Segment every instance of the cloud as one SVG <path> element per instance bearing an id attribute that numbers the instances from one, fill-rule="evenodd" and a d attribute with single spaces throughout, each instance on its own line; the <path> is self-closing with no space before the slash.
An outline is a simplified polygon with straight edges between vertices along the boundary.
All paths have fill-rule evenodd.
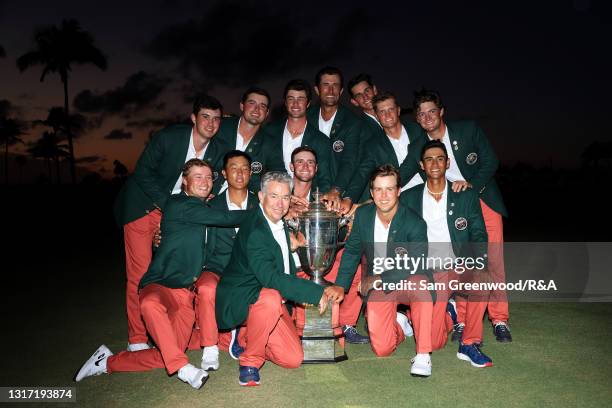
<path id="1" fill-rule="evenodd" d="M 104 139 L 111 140 L 118 140 L 131 139 L 133 135 L 131 134 L 133 133 L 125 131 L 122 129 L 113 129 L 111 132 L 104 136 Z"/>
<path id="2" fill-rule="evenodd" d="M 125 84 L 114 89 L 103 92 L 98 92 L 87 89 L 76 95 L 73 102 L 75 107 L 82 113 L 120 114 L 124 117 L 128 117 L 132 114 L 154 106 L 157 98 L 166 87 L 169 82 L 167 78 L 154 74 L 148 73 L 144 71 L 140 71 L 127 78 Z"/>
<path id="3" fill-rule="evenodd" d="M 191 123 L 187 116 L 184 114 L 177 114 L 172 116 L 149 118 L 134 120 L 126 122 L 126 126 L 132 128 L 137 128 L 139 129 L 155 127 L 156 128 L 160 128 L 165 127 L 172 124 L 181 123 Z"/>
<path id="4" fill-rule="evenodd" d="M 372 27 L 376 22 L 360 8 L 332 10 L 327 13 L 318 13 L 316 6 L 311 11 L 303 7 L 262 7 L 257 3 L 229 1 L 216 3 L 199 21 L 194 19 L 163 28 L 144 49 L 145 53 L 162 61 L 175 60 L 185 78 L 192 78 L 194 72 L 210 84 L 238 87 L 278 77 L 285 77 L 304 68 L 318 67 L 340 59 L 352 56 L 353 48 L 362 33 L 367 32 L 361 27 Z"/>
<path id="5" fill-rule="evenodd" d="M 105 160 L 107 159 L 103 156 L 96 155 L 92 155 L 90 156 L 86 156 L 80 157 L 75 159 L 75 163 L 80 164 L 90 164 Z"/>

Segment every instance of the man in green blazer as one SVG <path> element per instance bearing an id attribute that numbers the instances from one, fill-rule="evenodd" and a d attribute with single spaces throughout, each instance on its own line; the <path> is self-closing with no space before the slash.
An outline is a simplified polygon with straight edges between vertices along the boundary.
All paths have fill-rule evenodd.
<path id="1" fill-rule="evenodd" d="M 258 194 L 260 201 L 259 210 L 247 222 L 243 223 L 236 238 L 231 258 L 217 287 L 216 302 L 216 316 L 219 329 L 229 329 L 245 324 L 247 330 L 241 330 L 239 340 L 244 346 L 244 350 L 239 356 L 239 383 L 244 386 L 259 385 L 259 370 L 266 360 L 287 368 L 299 367 L 303 359 L 303 350 L 294 324 L 284 303 L 285 299 L 300 303 L 318 304 L 324 310 L 328 301 L 341 302 L 345 291 L 337 286 L 323 287 L 295 275 L 296 269 L 289 251 L 294 249 L 283 221 L 289 208 L 291 193 L 291 177 L 283 172 L 268 172 L 262 178 L 262 188 Z"/>
<path id="2" fill-rule="evenodd" d="M 229 117 L 222 120 L 219 131 L 215 138 L 224 142 L 230 149 L 234 149 L 242 151 L 248 154 L 251 159 L 251 169 L 252 173 L 249 182 L 248 189 L 253 192 L 258 192 L 260 188 L 260 178 L 265 172 L 269 170 L 267 161 L 264 155 L 265 150 L 263 146 L 266 141 L 262 127 L 269 114 L 271 102 L 269 94 L 265 89 L 257 87 L 251 87 L 246 90 L 242 96 L 240 104 L 241 115 L 238 117 Z M 227 182 L 226 180 L 222 188 L 223 189 L 227 187 Z"/>
<path id="3" fill-rule="evenodd" d="M 332 189 L 325 195 L 325 199 L 334 203 L 334 208 L 338 207 L 359 164 L 360 141 L 364 133 L 361 119 L 349 109 L 340 104 L 340 98 L 343 92 L 343 74 L 337 67 L 326 66 L 319 70 L 315 76 L 315 92 L 319 98 L 319 104 L 310 106 L 307 113 L 308 122 L 317 126 L 319 130 L 331 140 L 331 169 Z M 349 211 L 351 202 L 347 202 L 345 212 Z"/>
<path id="4" fill-rule="evenodd" d="M 207 227 L 206 264 L 201 275 L 196 283 L 196 327 L 194 331 L 192 341 L 197 340 L 197 347 L 203 347 L 201 367 L 206 370 L 217 370 L 219 366 L 219 346 L 226 347 L 230 342 L 231 334 L 227 332 L 220 334 L 217 325 L 215 315 L 215 301 L 217 285 L 230 259 L 234 244 L 239 228 L 229 227 Z M 225 211 L 250 210 L 257 207 L 259 202 L 257 196 L 248 190 L 252 166 L 250 158 L 248 154 L 239 150 L 230 150 L 224 157 L 223 177 L 227 180 L 228 188 L 209 202 L 211 208 Z"/>
<path id="5" fill-rule="evenodd" d="M 487 233 L 477 193 L 472 190 L 454 192 L 445 176 L 450 163 L 445 145 L 436 139 L 426 143 L 421 152 L 421 166 L 427 177 L 426 183 L 418 185 L 408 190 L 401 195 L 400 201 L 421 216 L 427 224 L 427 234 L 430 247 L 428 254 L 436 266 L 435 280 L 444 286 L 437 294 L 437 301 L 434 307 L 432 336 L 434 349 L 442 349 L 447 341 L 446 307 L 448 298 L 451 293 L 450 283 L 471 281 L 484 282 L 487 277 L 486 269 L 487 253 Z M 482 339 L 482 323 L 487 304 L 488 291 L 458 291 L 457 302 L 463 306 L 456 308 L 464 313 L 458 313 L 454 336 L 460 340 L 458 357 L 471 362 L 473 366 L 481 368 L 492 366 L 492 360 L 479 350 Z"/>
<path id="6" fill-rule="evenodd" d="M 148 270 L 140 282 L 139 301 L 145 326 L 155 343 L 156 347 L 137 351 L 124 351 L 115 355 L 103 344 L 79 371 L 75 379 L 79 381 L 86 377 L 106 373 L 150 370 L 156 368 L 165 368 L 170 376 L 178 371 L 178 378 L 197 389 L 205 383 L 208 377 L 207 372 L 190 364 L 185 352 L 191 335 L 195 317 L 193 305 L 194 295 L 194 284 L 200 275 L 205 263 L 205 229 L 207 225 L 232 226 L 238 225 L 249 216 L 247 211 L 212 210 L 205 201 L 213 187 L 212 167 L 205 161 L 195 158 L 190 160 L 184 165 L 182 180 L 183 192 L 173 195 L 165 202 L 162 223 L 164 237 Z"/>
<path id="7" fill-rule="evenodd" d="M 153 236 L 158 227 L 167 202 L 172 194 L 178 194 L 181 190 L 181 172 L 184 164 L 191 158 L 203 159 L 213 167 L 213 179 L 220 170 L 221 160 L 226 149 L 213 138 L 218 130 L 222 114 L 222 106 L 213 96 L 201 95 L 195 99 L 191 116 L 192 126 L 184 125 L 177 125 L 166 128 L 154 135 L 137 162 L 133 175 L 126 181 L 115 202 L 114 209 L 117 222 L 123 226 L 125 243 L 127 280 L 126 297 L 129 345 L 127 350 L 134 351 L 148 348 L 146 331 L 142 320 L 138 299 L 138 286 L 151 261 Z"/>
<path id="8" fill-rule="evenodd" d="M 384 164 L 389 164 L 399 169 L 401 179 L 403 183 L 402 190 L 403 191 L 424 181 L 419 173 L 419 155 L 422 147 L 426 140 L 424 132 L 416 123 L 400 119 L 401 110 L 394 95 L 387 93 L 381 93 L 373 97 L 372 102 L 377 119 L 383 131 L 372 132 L 362 155 L 358 172 L 352 181 L 348 193 L 349 197 L 359 197 L 357 201 L 362 202 L 370 198 L 367 183 L 370 175 L 375 168 Z"/>
<path id="9" fill-rule="evenodd" d="M 292 175 L 290 168 L 291 153 L 296 148 L 302 146 L 309 146 L 317 152 L 318 160 L 318 172 L 315 181 L 315 185 L 321 192 L 328 192 L 332 186 L 331 159 L 332 144 L 329 138 L 318 130 L 317 123 L 308 121 L 306 113 L 311 101 L 311 87 L 305 80 L 295 79 L 288 82 L 285 88 L 283 97 L 287 114 L 287 118 L 272 123 L 264 128 L 266 141 L 264 150 L 268 168 L 272 170 L 285 171 Z"/>
<path id="10" fill-rule="evenodd" d="M 447 179 L 452 182 L 454 191 L 473 189 L 479 196 L 490 245 L 489 252 L 489 271 L 496 282 L 505 282 L 503 254 L 503 223 L 502 216 L 508 216 L 500 191 L 494 178 L 499 162 L 491 145 L 481 128 L 473 121 L 446 122 L 444 118 L 445 110 L 439 94 L 434 91 L 424 89 L 416 93 L 413 105 L 417 121 L 426 132 L 429 139 L 441 140 L 445 145 L 449 156 L 450 166 L 446 174 Z M 512 338 L 507 322 L 509 317 L 508 305 L 504 291 L 492 292 L 488 308 L 489 318 L 493 324 L 495 337 L 500 342 L 511 342 Z"/>
<path id="11" fill-rule="evenodd" d="M 401 184 L 398 171 L 392 165 L 384 165 L 375 169 L 370 179 L 370 190 L 374 202 L 360 207 L 356 212 L 352 228 L 341 261 L 336 283 L 348 290 L 363 254 L 366 258 L 368 275 L 361 278 L 361 291 L 364 295 L 374 289 L 369 295 L 366 312 L 372 350 L 378 356 L 389 356 L 405 338 L 412 335 L 412 329 L 405 314 L 397 312 L 398 303 L 410 305 L 412 320 L 416 337 L 416 355 L 412 363 L 411 372 L 413 376 L 431 376 L 431 359 L 429 353 L 433 351 L 431 339 L 433 300 L 429 290 L 420 289 L 421 282 L 428 282 L 429 278 L 422 267 L 407 268 L 394 264 L 388 268 L 380 267 L 402 255 L 417 260 L 427 256 L 427 227 L 422 218 L 399 202 Z"/>

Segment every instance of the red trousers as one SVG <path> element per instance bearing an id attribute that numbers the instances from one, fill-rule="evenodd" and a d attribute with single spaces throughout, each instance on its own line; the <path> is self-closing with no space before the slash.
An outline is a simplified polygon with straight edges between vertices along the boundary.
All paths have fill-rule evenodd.
<path id="1" fill-rule="evenodd" d="M 225 332 L 219 333 L 215 313 L 215 308 L 216 290 L 220 277 L 212 272 L 206 271 L 201 274 L 196 283 L 197 292 L 195 300 L 195 306 L 196 320 L 189 346 L 190 350 L 200 349 L 201 347 L 205 347 L 217 345 L 221 350 L 227 350 L 231 340 L 231 336 L 230 332 Z"/>
<path id="2" fill-rule="evenodd" d="M 463 310 L 462 316 L 458 313 L 458 322 L 465 324 L 464 331 L 462 337 L 462 342 L 467 345 L 482 342 L 483 324 L 483 318 L 488 302 L 480 300 L 488 297 L 481 292 L 461 292 L 455 298 L 458 311 Z M 459 274 L 452 272 L 438 272 L 434 273 L 435 282 L 444 283 L 446 290 L 440 290 L 436 291 L 437 300 L 434 306 L 432 326 L 432 341 L 434 350 L 442 349 L 446 345 L 448 333 L 452 326 L 452 322 L 446 311 L 448 300 L 452 292 L 448 287 L 451 280 L 455 280 L 463 282 L 470 280 L 469 273 Z"/>
<path id="3" fill-rule="evenodd" d="M 362 299 L 358 291 L 359 284 L 361 280 L 362 266 L 359 265 L 356 272 L 348 292 L 345 296 L 339 308 L 339 324 L 342 326 L 348 325 L 355 326 L 359 317 L 362 304 Z M 331 270 L 324 278 L 330 282 L 335 282 L 337 278 L 339 267 L 344 249 L 341 249 L 337 254 Z"/>
<path id="4" fill-rule="evenodd" d="M 176 372 L 190 362 L 185 353 L 189 340 L 194 322 L 194 312 L 193 305 L 194 293 L 187 289 L 173 289 L 157 284 L 151 284 L 140 290 L 140 307 L 146 328 L 155 342 L 156 348 L 133 352 L 123 351 L 116 355 L 109 357 L 107 364 L 108 373 L 126 371 L 145 371 L 157 368 L 165 368 L 170 375 Z"/>
<path id="5" fill-rule="evenodd" d="M 432 327 L 433 305 L 429 292 L 424 290 L 414 289 L 416 290 L 396 291 L 387 294 L 382 291 L 372 290 L 368 299 L 366 314 L 372 350 L 379 357 L 391 355 L 405 338 L 403 331 L 396 319 L 398 304 L 410 305 L 410 314 L 415 335 L 417 353 L 427 353 L 433 351 L 432 338 Z M 416 282 L 417 286 L 419 281 L 427 278 L 420 275 L 411 277 L 410 281 Z"/>
<path id="6" fill-rule="evenodd" d="M 503 248 L 503 220 L 501 215 L 493 210 L 481 200 L 480 201 L 488 237 L 488 269 L 493 282 L 505 282 L 505 274 Z M 488 306 L 488 315 L 493 324 L 500 322 L 507 322 L 509 318 L 509 310 L 505 291 L 501 290 L 491 291 Z M 465 321 L 466 313 L 466 302 L 457 302 L 457 312 L 459 321 Z"/>
<path id="7" fill-rule="evenodd" d="M 240 365 L 260 368 L 267 359 L 280 366 L 287 368 L 296 368 L 300 366 L 303 359 L 303 349 L 292 319 L 283 303 L 280 293 L 275 289 L 263 288 L 260 293 L 258 300 L 253 304 L 249 306 L 249 311 L 246 321 L 246 334 L 241 329 L 240 340 L 244 347 L 244 351 L 239 358 Z"/>
<path id="8" fill-rule="evenodd" d="M 161 218 L 161 212 L 155 209 L 144 216 L 125 225 L 124 226 L 124 233 L 126 264 L 127 283 L 126 292 L 126 302 L 128 326 L 128 342 L 132 344 L 135 343 L 146 343 L 148 339 L 144 323 L 141 317 L 141 312 L 139 304 L 138 286 L 143 276 L 148 269 L 152 256 L 152 243 L 155 231 L 159 226 Z"/>

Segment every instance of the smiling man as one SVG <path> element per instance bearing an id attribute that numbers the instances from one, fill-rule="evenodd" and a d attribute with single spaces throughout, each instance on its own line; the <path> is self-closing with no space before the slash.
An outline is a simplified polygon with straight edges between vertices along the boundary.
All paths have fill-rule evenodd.
<path id="1" fill-rule="evenodd" d="M 290 241 L 288 231 L 282 220 L 289 208 L 291 195 L 291 177 L 283 172 L 268 172 L 262 178 L 259 209 L 246 223 L 242 224 L 236 240 L 230 261 L 217 287 L 216 300 L 216 316 L 219 329 L 231 329 L 245 324 L 247 330 L 241 330 L 238 339 L 245 349 L 239 356 L 239 385 L 254 386 L 260 383 L 259 370 L 267 359 L 284 368 L 298 368 L 303 360 L 303 349 L 290 313 L 285 305 L 284 299 L 300 303 L 316 304 L 325 309 L 329 300 L 340 303 L 345 292 L 338 286 L 323 287 L 296 276 L 296 268 L 290 253 L 295 249 Z"/>
<path id="2" fill-rule="evenodd" d="M 151 335 L 156 347 L 135 351 L 124 351 L 114 356 L 103 344 L 81 368 L 75 378 L 76 382 L 90 376 L 106 373 L 150 370 L 156 368 L 165 368 L 169 376 L 178 371 L 178 378 L 199 390 L 208 378 L 207 372 L 190 364 L 185 352 L 189 342 L 195 318 L 193 303 L 196 282 L 202 272 L 205 260 L 206 225 L 237 226 L 249 216 L 247 211 L 212 210 L 206 202 L 213 185 L 212 167 L 205 161 L 196 158 L 188 161 L 184 166 L 182 174 L 182 192 L 172 196 L 166 201 L 161 226 L 164 236 L 152 262 L 139 284 L 139 305 L 147 332 Z"/>
<path id="3" fill-rule="evenodd" d="M 126 298 L 128 329 L 128 350 L 136 351 L 148 348 L 146 331 L 141 316 L 138 293 L 138 286 L 151 261 L 152 253 L 152 241 L 170 196 L 181 192 L 183 165 L 192 158 L 202 159 L 212 166 L 214 180 L 221 169 L 221 162 L 225 148 L 213 138 L 218 130 L 222 115 L 222 105 L 213 96 L 201 95 L 195 99 L 191 116 L 191 125 L 175 125 L 164 129 L 154 135 L 137 162 L 133 175 L 128 179 L 115 201 L 114 211 L 118 224 L 123 226 L 125 246 L 127 283 Z"/>

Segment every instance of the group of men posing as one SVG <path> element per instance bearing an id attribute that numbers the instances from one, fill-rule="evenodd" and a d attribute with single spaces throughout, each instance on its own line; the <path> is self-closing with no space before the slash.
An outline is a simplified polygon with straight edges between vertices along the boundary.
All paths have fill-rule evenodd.
<path id="1" fill-rule="evenodd" d="M 413 376 L 431 376 L 431 353 L 445 346 L 449 331 L 459 344 L 458 357 L 479 368 L 493 365 L 481 350 L 484 313 L 487 309 L 498 342 L 512 341 L 508 325 L 508 307 L 502 293 L 470 298 L 473 294 L 426 290 L 378 291 L 379 283 L 426 279 L 443 283 L 458 275 L 453 269 L 432 273 L 425 268 L 410 276 L 393 269 L 373 275 L 374 257 L 392 257 L 407 250 L 399 244 L 413 243 L 408 255 L 420 256 L 428 251 L 428 243 L 447 243 L 447 254 L 457 258 L 473 255 L 473 243 L 480 243 L 490 273 L 496 280 L 504 280 L 502 216 L 507 214 L 494 177 L 499 162 L 482 130 L 473 121 L 445 122 L 443 105 L 437 92 L 425 90 L 415 93 L 414 108 L 416 123 L 403 119 L 395 95 L 378 91 L 370 76 L 362 73 L 348 82 L 350 101 L 359 113 L 340 104 L 344 77 L 338 68 L 325 67 L 316 74 L 314 89 L 320 104 L 311 104 L 311 88 L 305 80 L 291 80 L 286 86 L 283 95 L 287 118 L 265 125 L 272 99 L 264 89 L 252 87 L 245 92 L 240 103 L 241 116 L 224 118 L 222 105 L 212 96 L 202 95 L 195 99 L 190 125 L 175 125 L 158 132 L 146 147 L 116 201 L 115 214 L 124 231 L 127 279 L 126 296 L 129 340 L 127 350 L 115 355 L 103 344 L 78 371 L 76 381 L 92 375 L 122 371 L 143 371 L 161 367 L 197 389 L 208 379 L 208 371 L 219 369 L 219 350 L 227 350 L 239 363 L 239 384 L 256 386 L 260 381 L 259 370 L 266 360 L 290 369 L 300 366 L 304 357 L 295 318 L 301 304 L 315 304 L 323 312 L 329 303 L 339 304 L 339 320 L 347 343 L 369 343 L 376 356 L 389 356 L 407 336 L 416 336 L 416 354 L 410 370 Z M 336 283 L 324 288 L 301 276 L 295 251 L 302 241 L 289 232 L 283 219 L 305 212 L 316 188 L 331 210 L 355 215 L 345 248 L 339 252 L 327 279 Z M 368 300 L 365 308 L 368 336 L 358 333 L 355 327 L 362 308 L 362 299 Z M 201 368 L 188 363 L 186 349 L 203 349 Z"/>

